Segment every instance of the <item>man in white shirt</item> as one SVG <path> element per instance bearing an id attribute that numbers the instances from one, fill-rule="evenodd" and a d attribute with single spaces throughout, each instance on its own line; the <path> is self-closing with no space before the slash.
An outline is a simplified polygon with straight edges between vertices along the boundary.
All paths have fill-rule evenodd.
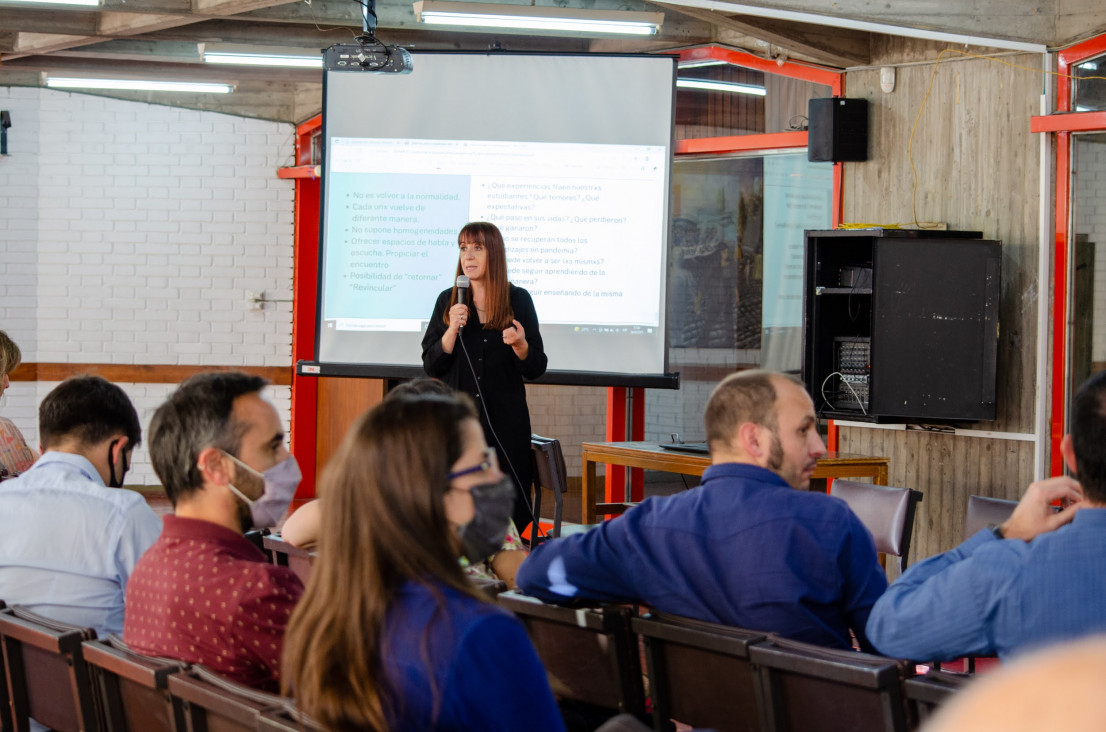
<path id="1" fill-rule="evenodd" d="M 0 485 L 0 600 L 63 622 L 95 628 L 99 636 L 122 633 L 126 583 L 138 559 L 158 537 L 162 523 L 138 493 L 121 489 L 132 451 L 142 437 L 136 409 L 122 389 L 99 377 L 82 375 L 63 382 L 44 399 L 38 412 L 42 457 L 23 474 Z"/>

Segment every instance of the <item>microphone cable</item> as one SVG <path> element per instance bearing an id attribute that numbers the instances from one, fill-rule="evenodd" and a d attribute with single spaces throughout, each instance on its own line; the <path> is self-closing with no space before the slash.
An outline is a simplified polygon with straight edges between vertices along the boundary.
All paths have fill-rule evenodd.
<path id="1" fill-rule="evenodd" d="M 465 345 L 462 332 L 464 326 L 460 326 L 457 339 L 473 379 L 473 383 L 477 385 L 477 396 L 490 431 L 496 444 L 504 458 L 517 486 L 519 486 L 527 510 L 531 517 L 531 534 L 530 549 L 535 545 L 534 536 L 546 537 L 535 514 L 529 492 L 532 487 L 523 487 L 516 470 L 494 427 L 484 398 L 483 389 Z"/>

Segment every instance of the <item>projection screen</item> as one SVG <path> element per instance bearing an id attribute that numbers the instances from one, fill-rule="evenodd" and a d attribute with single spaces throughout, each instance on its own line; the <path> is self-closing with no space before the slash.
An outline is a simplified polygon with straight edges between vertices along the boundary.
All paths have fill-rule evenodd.
<path id="1" fill-rule="evenodd" d="M 665 294 L 673 120 L 675 59 L 668 56 L 493 53 L 414 53 L 414 70 L 408 75 L 327 69 L 324 88 L 324 151 L 316 373 L 373 376 L 412 376 L 421 372 L 421 339 L 438 293 L 452 285 L 457 261 L 457 232 L 467 221 L 495 222 L 505 237 L 510 282 L 527 289 L 535 302 L 550 368 L 541 382 L 674 387 L 677 379 L 667 373 Z"/>

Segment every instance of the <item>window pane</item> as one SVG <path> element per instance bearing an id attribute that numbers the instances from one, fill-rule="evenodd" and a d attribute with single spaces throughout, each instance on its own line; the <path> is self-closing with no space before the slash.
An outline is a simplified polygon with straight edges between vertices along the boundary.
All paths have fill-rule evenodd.
<path id="1" fill-rule="evenodd" d="M 801 359 L 801 320 L 804 230 L 828 228 L 831 224 L 832 163 L 809 163 L 805 151 L 720 158 L 676 160 L 673 170 L 673 235 L 670 241 L 668 285 L 668 315 L 670 368 L 681 373 L 680 391 L 648 390 L 646 439 L 667 441 L 674 431 L 688 442 L 704 439 L 702 415 L 709 392 L 721 378 L 739 368 L 761 367 L 798 372 Z"/>
<path id="2" fill-rule="evenodd" d="M 1101 78 L 1106 76 L 1106 55 L 1083 62 L 1073 67 L 1072 73 L 1076 78 L 1073 84 L 1074 92 L 1074 105 L 1075 111 L 1099 111 L 1106 110 L 1106 78 Z"/>
<path id="3" fill-rule="evenodd" d="M 678 69 L 676 110 L 676 137 L 682 139 L 772 133 L 806 128 L 807 100 L 831 96 L 831 87 L 727 64 L 720 65 Z M 693 88 L 687 85 L 717 85 L 714 89 Z"/>
<path id="4" fill-rule="evenodd" d="M 1074 183 L 1072 200 L 1075 235 L 1072 258 L 1071 330 L 1069 335 L 1071 346 L 1069 405 L 1070 397 L 1091 374 L 1106 369 L 1106 207 L 1103 203 L 1106 199 L 1106 132 L 1076 136 L 1074 147 Z"/>

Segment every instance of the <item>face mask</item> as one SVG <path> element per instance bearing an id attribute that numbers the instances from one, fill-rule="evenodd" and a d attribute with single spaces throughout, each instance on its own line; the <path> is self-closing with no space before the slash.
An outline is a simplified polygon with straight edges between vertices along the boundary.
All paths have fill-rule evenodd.
<path id="1" fill-rule="evenodd" d="M 224 453 L 240 466 L 264 483 L 264 488 L 256 498 L 250 498 L 228 481 L 228 487 L 243 501 L 249 505 L 254 528 L 263 528 L 276 526 L 289 507 L 302 478 L 302 474 L 295 458 L 291 455 L 283 461 L 261 473 L 250 467 L 234 456 Z"/>
<path id="2" fill-rule="evenodd" d="M 127 453 L 126 449 L 121 451 L 122 467 L 118 480 L 115 476 L 115 466 L 112 460 L 112 454 L 116 445 L 120 441 L 116 440 L 109 443 L 108 465 L 109 463 L 109 479 L 108 486 L 114 488 L 122 488 L 125 476 L 129 468 L 127 464 Z"/>
<path id="3" fill-rule="evenodd" d="M 506 536 L 513 511 L 516 491 L 513 482 L 505 476 L 496 482 L 473 486 L 471 490 L 475 511 L 473 519 L 459 529 L 459 536 L 462 542 L 464 556 L 472 563 L 480 562 L 499 551 Z"/>

